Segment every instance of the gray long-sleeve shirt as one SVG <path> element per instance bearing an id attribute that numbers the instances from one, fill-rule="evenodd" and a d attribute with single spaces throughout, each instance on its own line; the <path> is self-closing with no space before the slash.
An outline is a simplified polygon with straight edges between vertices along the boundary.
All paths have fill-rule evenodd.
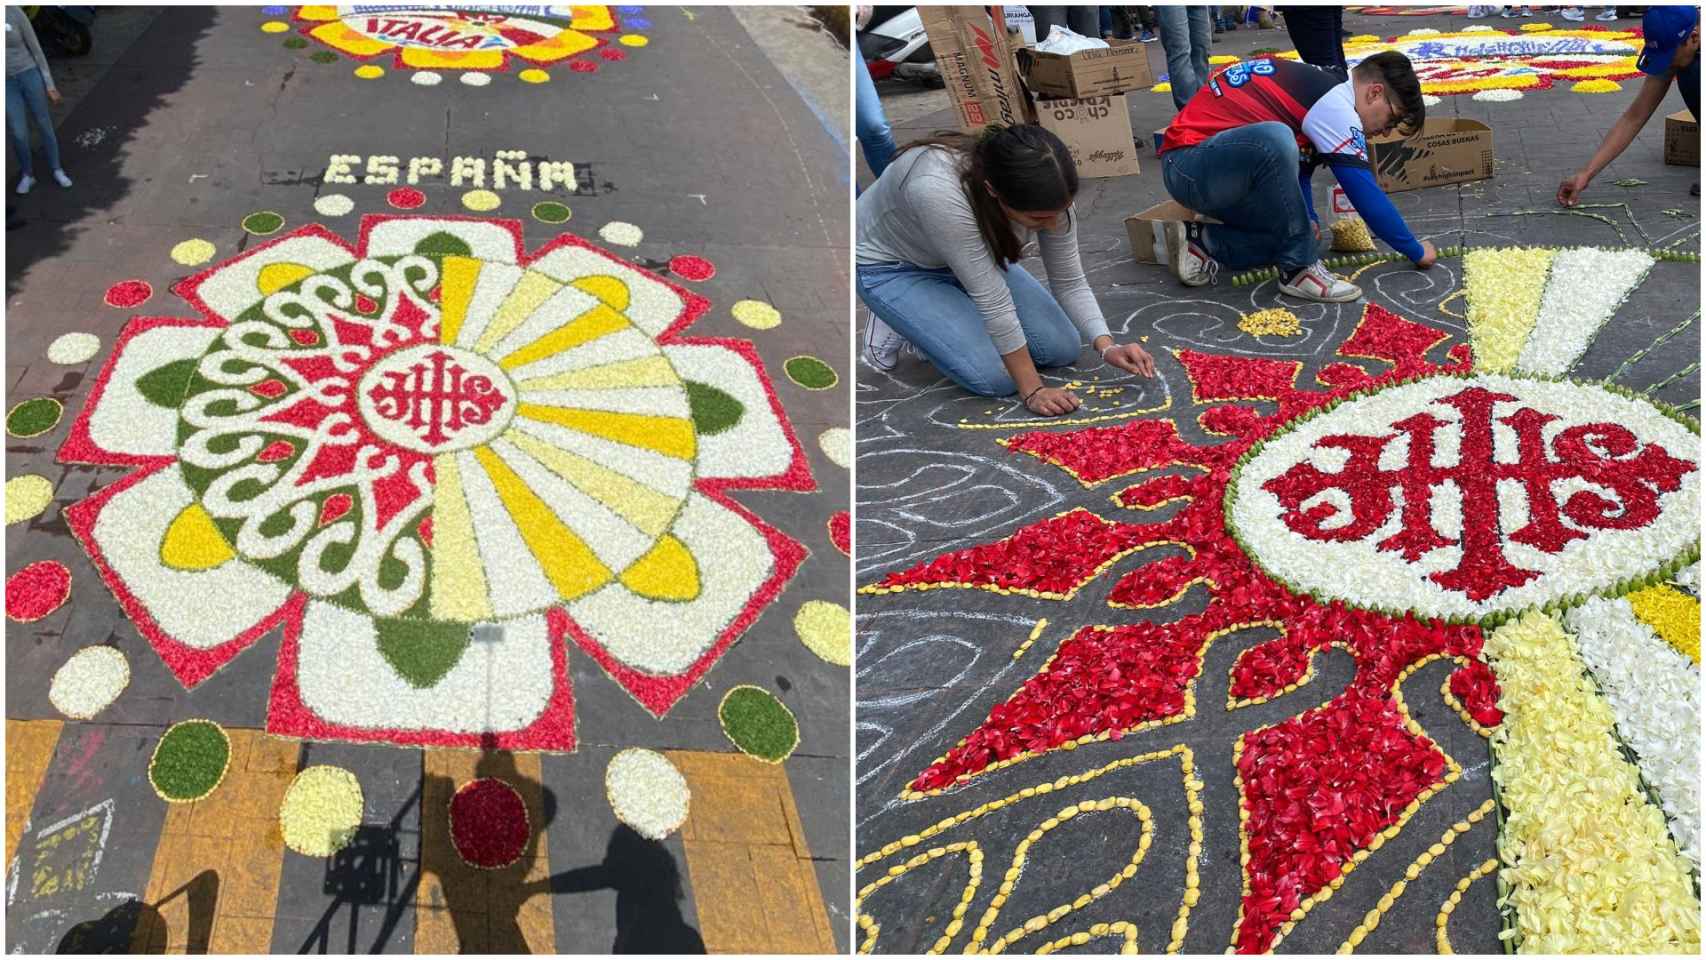
<path id="1" fill-rule="evenodd" d="M 40 69 L 46 87 L 55 88 L 52 75 L 33 28 L 21 7 L 8 5 L 5 9 L 6 45 L 5 55 L 6 73 L 8 77 L 16 76 L 32 68 Z"/>
<path id="2" fill-rule="evenodd" d="M 943 148 L 928 147 L 909 150 L 895 158 L 875 185 L 860 195 L 857 204 L 856 262 L 863 265 L 902 262 L 932 269 L 949 267 L 964 287 L 985 320 L 991 338 L 999 353 L 1006 354 L 1023 347 L 1026 342 L 1012 297 L 1001 271 L 980 232 L 973 209 L 961 185 L 955 152 Z M 1050 289 L 1087 343 L 1109 331 L 1083 271 L 1077 245 L 1075 211 L 1069 210 L 1061 229 L 1036 233 Z M 1023 243 L 1030 241 L 1032 232 L 1016 225 Z M 1014 263 L 1008 269 L 1023 269 Z"/>

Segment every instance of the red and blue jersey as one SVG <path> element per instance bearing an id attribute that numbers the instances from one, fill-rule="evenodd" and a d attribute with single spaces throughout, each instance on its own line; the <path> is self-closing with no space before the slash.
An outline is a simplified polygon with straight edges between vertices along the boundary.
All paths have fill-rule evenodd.
<path id="1" fill-rule="evenodd" d="M 1301 158 L 1300 183 L 1312 221 L 1316 219 L 1309 179 L 1322 162 L 1330 166 L 1352 204 L 1374 232 L 1391 247 L 1414 260 L 1422 257 L 1422 248 L 1373 177 L 1365 134 L 1355 107 L 1354 85 L 1316 67 L 1287 59 L 1259 58 L 1237 62 L 1215 72 L 1179 113 L 1165 133 L 1160 153 L 1194 147 L 1229 129 L 1264 122 L 1280 122 L 1290 127 L 1298 142 Z"/>

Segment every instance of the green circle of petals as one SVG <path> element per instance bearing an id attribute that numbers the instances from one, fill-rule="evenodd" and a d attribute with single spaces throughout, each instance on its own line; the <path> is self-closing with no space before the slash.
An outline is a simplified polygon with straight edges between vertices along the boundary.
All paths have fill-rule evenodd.
<path id="1" fill-rule="evenodd" d="M 338 55 L 329 51 L 322 50 L 313 53 L 310 57 L 313 61 L 324 64 L 337 62 L 339 59 Z"/>
<path id="2" fill-rule="evenodd" d="M 725 735 L 741 752 L 770 763 L 780 763 L 792 753 L 799 741 L 798 727 L 793 713 L 767 690 L 755 686 L 743 685 L 731 689 L 719 705 L 719 719 Z"/>
<path id="3" fill-rule="evenodd" d="M 63 404 L 50 397 L 37 397 L 20 402 L 11 409 L 6 418 L 6 429 L 13 437 L 28 438 L 40 436 L 52 430 L 59 422 L 63 413 Z"/>
<path id="4" fill-rule="evenodd" d="M 788 359 L 784 366 L 786 373 L 793 382 L 807 389 L 816 390 L 828 390 L 838 383 L 838 376 L 830 366 L 818 358 L 803 355 Z"/>
<path id="5" fill-rule="evenodd" d="M 572 212 L 568 206 L 554 201 L 543 201 L 533 206 L 532 213 L 535 219 L 547 224 L 559 224 L 571 220 Z"/>
<path id="6" fill-rule="evenodd" d="M 269 211 L 259 211 L 244 218 L 241 225 L 246 232 L 258 236 L 266 236 L 276 232 L 281 229 L 285 222 L 284 218 L 275 212 Z"/>
<path id="7" fill-rule="evenodd" d="M 213 791 L 224 778 L 230 757 L 230 741 L 220 726 L 208 720 L 192 720 L 180 723 L 167 730 L 157 746 L 149 767 L 149 780 L 162 797 L 173 802 L 186 802 L 200 799 Z"/>
<path id="8" fill-rule="evenodd" d="M 293 36 L 283 41 L 283 46 L 292 49 L 300 49 L 308 46 L 308 41 L 304 38 L 300 36 Z"/>

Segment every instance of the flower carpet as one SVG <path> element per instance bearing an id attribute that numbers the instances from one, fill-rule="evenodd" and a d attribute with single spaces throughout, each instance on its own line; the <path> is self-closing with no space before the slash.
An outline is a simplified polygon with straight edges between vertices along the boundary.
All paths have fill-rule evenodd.
<path id="1" fill-rule="evenodd" d="M 1155 402 L 1067 427 L 969 432 L 993 449 L 956 455 L 905 477 L 876 457 L 871 489 L 912 497 L 870 503 L 873 535 L 931 503 L 938 514 L 966 510 L 998 466 L 1037 486 L 1002 485 L 1028 501 L 967 546 L 889 540 L 905 559 L 861 575 L 860 719 L 862 800 L 857 891 L 862 950 L 1121 947 L 1143 952 L 1269 951 L 1302 934 L 1302 949 L 1495 950 L 1504 939 L 1526 952 L 1698 949 L 1697 665 L 1686 632 L 1698 616 L 1699 422 L 1662 399 L 1669 384 L 1575 379 L 1569 375 L 1633 288 L 1656 281 L 1652 259 L 1581 248 L 1475 251 L 1463 267 L 1467 331 L 1368 302 L 1309 360 L 1170 346 L 1161 354 L 1164 383 L 1136 385 Z M 891 670 L 925 671 L 985 679 L 903 698 L 879 685 Z M 938 721 L 913 745 L 882 750 L 902 701 L 917 698 Z M 892 407 L 859 428 L 895 425 Z M 1589 293 L 1583 278 L 1622 277 Z M 927 496 L 924 478 L 957 494 Z M 959 902 L 930 902 L 924 884 Z"/>

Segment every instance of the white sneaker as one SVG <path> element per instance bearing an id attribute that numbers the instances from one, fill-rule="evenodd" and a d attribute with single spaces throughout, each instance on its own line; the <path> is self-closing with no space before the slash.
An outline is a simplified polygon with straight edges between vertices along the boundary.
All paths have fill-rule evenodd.
<path id="1" fill-rule="evenodd" d="M 1529 18 L 1534 16 L 1532 8 L 1524 5 L 1521 9 L 1521 17 L 1525 18 Z"/>
<path id="2" fill-rule="evenodd" d="M 19 181 L 15 192 L 20 195 L 29 193 L 35 182 L 34 176 L 24 175 Z"/>
<path id="3" fill-rule="evenodd" d="M 1615 7 L 1606 7 L 1599 15 L 1594 18 L 1598 21 L 1605 22 L 1614 21 L 1618 19 L 1618 15 Z"/>
<path id="4" fill-rule="evenodd" d="M 1564 19 L 1574 22 L 1581 22 L 1585 20 L 1584 12 L 1579 8 L 1567 7 L 1560 10 L 1560 16 Z"/>
<path id="5" fill-rule="evenodd" d="M 1467 14 L 1467 19 L 1482 19 L 1491 15 L 1491 8 L 1486 6 L 1472 5 L 1468 7 Z"/>
<path id="6" fill-rule="evenodd" d="M 1500 12 L 1499 17 L 1508 19 L 1517 17 L 1517 13 L 1509 7 L 1504 7 Z"/>
<path id="7" fill-rule="evenodd" d="M 1320 260 L 1300 271 L 1289 280 L 1279 285 L 1279 291 L 1297 298 L 1316 302 L 1337 303 L 1354 301 L 1362 296 L 1361 288 L 1328 271 Z"/>
<path id="8" fill-rule="evenodd" d="M 1168 261 L 1168 265 L 1183 285 L 1195 287 L 1213 283 L 1217 277 L 1219 265 L 1196 241 L 1195 236 L 1200 234 L 1200 226 L 1179 222 L 1167 222 L 1164 226 L 1164 239 Z"/>
<path id="9" fill-rule="evenodd" d="M 899 360 L 902 346 L 908 344 L 907 340 L 878 317 L 872 312 L 867 326 L 861 355 L 869 365 L 883 372 L 893 371 Z"/>
<path id="10" fill-rule="evenodd" d="M 63 188 L 70 188 L 73 182 L 63 171 L 55 169 L 52 175 L 56 182 Z"/>

